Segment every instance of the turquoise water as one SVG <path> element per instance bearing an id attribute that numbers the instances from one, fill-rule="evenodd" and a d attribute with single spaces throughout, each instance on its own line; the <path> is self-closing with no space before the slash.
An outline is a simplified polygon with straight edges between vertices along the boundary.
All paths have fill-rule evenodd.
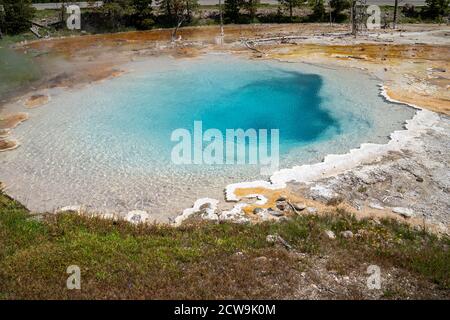
<path id="1" fill-rule="evenodd" d="M 291 71 L 273 67 L 271 65 L 239 61 L 229 61 L 228 64 L 202 64 L 198 62 L 181 62 L 181 69 L 152 72 L 132 76 L 134 80 L 120 79 L 108 85 L 108 92 L 90 94 L 79 104 L 96 106 L 89 113 L 90 120 L 82 123 L 87 115 L 83 112 L 79 124 L 90 136 L 102 141 L 113 133 L 119 145 L 127 144 L 129 138 L 140 143 L 149 150 L 160 149 L 153 160 L 164 162 L 170 160 L 170 150 L 175 144 L 169 139 L 173 130 L 184 127 L 193 133 L 194 121 L 201 121 L 204 131 L 211 128 L 219 129 L 224 135 L 226 129 L 279 129 L 281 151 L 286 154 L 292 146 L 300 145 L 328 137 L 339 131 L 339 122 L 323 107 L 320 92 L 324 82 L 319 75 Z"/>
<path id="2" fill-rule="evenodd" d="M 171 160 L 171 151 L 175 144 L 170 138 L 172 131 L 179 128 L 192 130 L 194 121 L 202 121 L 204 129 L 215 128 L 223 132 L 227 129 L 280 129 L 280 164 L 281 168 L 319 161 L 328 153 L 344 153 L 364 142 L 386 143 L 391 132 L 402 127 L 405 120 L 412 117 L 413 111 L 403 106 L 386 102 L 378 94 L 377 81 L 358 71 L 333 70 L 301 64 L 290 64 L 271 61 L 252 61 L 227 55 L 209 55 L 197 59 L 179 60 L 168 58 L 154 58 L 128 65 L 129 72 L 124 76 L 80 89 L 52 93 L 52 101 L 46 106 L 32 110 L 30 120 L 16 129 L 15 135 L 23 144 L 18 150 L 0 155 L 0 179 L 11 185 L 9 192 L 34 210 L 49 210 L 66 205 L 84 205 L 91 210 L 123 212 L 134 209 L 148 210 L 159 220 L 190 206 L 196 198 L 209 196 L 221 199 L 223 190 L 227 184 L 250 179 L 268 179 L 261 176 L 257 165 L 175 165 Z"/>

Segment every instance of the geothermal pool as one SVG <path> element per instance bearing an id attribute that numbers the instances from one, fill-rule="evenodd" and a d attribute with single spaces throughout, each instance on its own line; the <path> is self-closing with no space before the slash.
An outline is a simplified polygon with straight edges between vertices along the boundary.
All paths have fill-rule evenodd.
<path id="1" fill-rule="evenodd" d="M 386 102 L 379 94 L 378 81 L 359 71 L 327 68 L 297 63 L 285 63 L 273 61 L 254 61 L 225 54 L 212 54 L 193 59 L 177 59 L 162 57 L 131 63 L 125 67 L 129 71 L 120 77 L 76 89 L 52 92 L 52 100 L 46 105 L 29 111 L 30 119 L 14 130 L 13 134 L 22 144 L 17 150 L 0 153 L 0 178 L 8 187 L 7 192 L 33 211 L 45 211 L 71 205 L 81 205 L 92 211 L 125 213 L 135 209 L 148 211 L 155 219 L 163 220 L 192 205 L 197 198 L 206 197 L 223 198 L 223 190 L 228 183 L 269 178 L 260 174 L 260 165 L 194 164 L 174 164 L 171 155 L 176 142 L 171 140 L 172 131 L 181 128 L 193 133 L 194 121 L 202 121 L 202 129 L 216 128 L 225 135 L 225 129 L 279 129 L 280 168 L 321 161 L 325 155 L 332 153 L 345 153 L 365 142 L 386 143 L 391 132 L 402 128 L 405 120 L 412 118 L 414 111 L 402 105 Z"/>

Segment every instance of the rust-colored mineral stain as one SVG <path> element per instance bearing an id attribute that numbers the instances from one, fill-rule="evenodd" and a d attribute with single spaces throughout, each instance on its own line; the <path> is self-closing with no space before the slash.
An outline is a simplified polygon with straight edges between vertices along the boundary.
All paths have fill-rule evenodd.
<path id="1" fill-rule="evenodd" d="M 67 56 L 72 56 L 76 53 L 88 49 L 111 47 L 131 47 L 157 41 L 166 42 L 170 42 L 173 29 L 158 29 L 146 31 L 135 31 L 118 33 L 94 35 L 88 35 L 76 37 L 70 37 L 40 41 L 31 42 L 24 46 L 25 49 L 30 48 L 37 50 L 50 50 L 51 52 L 63 54 Z M 253 37 L 257 38 L 271 36 L 277 36 L 281 34 L 301 32 L 305 34 L 313 34 L 317 32 L 334 32 L 346 30 L 346 26 L 337 26 L 331 27 L 327 25 L 319 24 L 309 24 L 305 25 L 293 24 L 275 24 L 271 25 L 267 24 L 265 25 L 231 25 L 225 26 L 225 41 L 236 41 L 243 37 Z M 183 40 L 198 41 L 202 41 L 213 44 L 215 38 L 220 32 L 218 26 L 203 26 L 201 27 L 188 27 L 180 28 L 177 33 Z"/>
<path id="2" fill-rule="evenodd" d="M 12 129 L 14 128 L 22 122 L 27 120 L 28 118 L 28 114 L 26 113 L 17 113 L 9 115 L 2 117 L 0 117 L 0 129 L 4 130 L 8 129 Z"/>
<path id="3" fill-rule="evenodd" d="M 277 199 L 278 199 L 282 196 L 285 197 L 287 192 L 283 189 L 274 190 L 270 189 L 262 188 L 237 188 L 234 193 L 239 198 L 246 198 L 252 195 L 259 195 L 263 196 L 267 198 L 267 202 L 262 205 L 250 204 L 243 208 L 243 211 L 247 214 L 252 215 L 255 208 L 262 208 L 266 209 L 275 207 Z"/>
<path id="4" fill-rule="evenodd" d="M 177 48 L 175 51 L 174 57 L 177 58 L 194 58 L 200 56 L 203 52 L 197 48 L 193 47 L 185 47 L 181 48 Z"/>
<path id="5" fill-rule="evenodd" d="M 388 88 L 386 91 L 390 98 L 406 103 L 426 108 L 430 110 L 448 115 L 450 115 L 450 100 L 448 99 L 434 96 L 421 94 L 420 92 L 412 92 L 408 90 L 404 90 L 397 88 L 394 90 Z"/>
<path id="6" fill-rule="evenodd" d="M 87 80 L 91 82 L 95 82 L 104 80 L 110 78 L 114 78 L 118 77 L 124 73 L 123 71 L 108 67 L 103 67 L 105 68 L 100 68 L 93 70 L 91 69 L 86 75 Z"/>
<path id="7" fill-rule="evenodd" d="M 302 197 L 299 193 L 293 193 L 287 188 L 281 189 L 253 188 L 239 188 L 235 190 L 235 194 L 239 199 L 244 199 L 254 195 L 261 195 L 267 198 L 269 200 L 263 205 L 249 204 L 243 208 L 243 212 L 254 222 L 261 222 L 257 215 L 253 213 L 256 208 L 261 208 L 266 209 L 271 208 L 276 210 L 276 204 L 278 199 L 283 198 L 290 204 L 301 203 L 309 207 L 313 207 L 317 209 L 316 215 L 336 214 L 336 209 L 341 209 L 349 213 L 354 215 L 356 219 L 374 219 L 378 220 L 383 219 L 393 219 L 397 221 L 403 222 L 412 226 L 423 227 L 432 232 L 438 234 L 440 233 L 439 229 L 435 224 L 427 222 L 420 218 L 415 218 L 415 217 L 406 219 L 388 209 L 379 210 L 368 207 L 364 207 L 359 210 L 357 210 L 346 202 L 345 201 L 337 205 L 327 205 L 320 202 Z M 304 211 L 296 212 L 299 214 L 309 214 L 305 209 Z M 286 214 L 288 216 L 293 214 L 292 210 Z"/>
<path id="8" fill-rule="evenodd" d="M 14 141 L 4 139 L 0 139 L 0 152 L 11 150 L 12 150 L 18 147 L 18 143 Z"/>
<path id="9" fill-rule="evenodd" d="M 49 79 L 47 86 L 50 88 L 71 88 L 75 86 L 97 82 L 112 78 L 118 77 L 124 73 L 124 71 L 117 69 L 112 63 L 94 65 L 90 63 L 85 65 L 80 64 L 78 69 L 68 72 L 64 72 L 60 73 Z"/>
<path id="10" fill-rule="evenodd" d="M 38 94 L 34 95 L 33 95 L 26 100 L 25 105 L 28 108 L 33 108 L 41 106 L 49 102 L 50 98 L 48 95 Z"/>
<path id="11" fill-rule="evenodd" d="M 0 138 L 4 138 L 8 136 L 10 133 L 9 129 L 0 129 Z"/>
<path id="12" fill-rule="evenodd" d="M 419 60 L 422 59 L 430 61 L 438 61 L 440 60 L 447 61 L 450 46 L 440 45 L 416 45 L 394 44 L 368 44 L 334 45 L 312 44 L 303 44 L 296 46 L 274 46 L 277 48 L 283 48 L 288 49 L 287 52 L 278 52 L 272 54 L 282 58 L 299 56 L 320 55 L 342 59 L 356 59 L 369 61 L 377 63 L 381 61 L 400 59 L 402 60 L 409 59 Z"/>
<path id="13" fill-rule="evenodd" d="M 243 208 L 244 213 L 251 217 L 256 218 L 255 214 L 253 213 L 256 208 L 268 209 L 271 208 L 276 210 L 277 200 L 284 198 L 288 203 L 293 204 L 298 203 L 302 203 L 308 206 L 319 208 L 323 207 L 323 205 L 313 200 L 304 198 L 301 195 L 290 192 L 287 188 L 279 189 L 270 189 L 259 187 L 261 188 L 240 188 L 236 189 L 234 193 L 239 198 L 244 199 L 250 196 L 257 195 L 264 196 L 268 201 L 264 204 L 260 205 L 252 203 L 249 204 Z"/>
<path id="14" fill-rule="evenodd" d="M 442 45 L 369 44 L 347 45 L 333 45 L 303 44 L 296 46 L 272 46 L 268 57 L 286 60 L 296 60 L 338 65 L 343 65 L 349 67 L 365 67 L 368 71 L 379 72 L 384 70 L 383 83 L 389 83 L 387 93 L 391 98 L 401 102 L 418 106 L 437 112 L 450 115 L 450 77 L 448 73 L 450 65 L 448 58 L 448 52 L 450 52 L 450 46 Z"/>

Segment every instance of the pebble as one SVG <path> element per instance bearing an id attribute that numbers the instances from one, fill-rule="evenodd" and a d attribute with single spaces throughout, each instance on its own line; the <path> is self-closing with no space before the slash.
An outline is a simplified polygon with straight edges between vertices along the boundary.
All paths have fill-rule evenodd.
<path id="1" fill-rule="evenodd" d="M 286 210 L 286 209 L 288 206 L 286 202 L 282 201 L 280 203 L 279 201 L 276 205 L 277 208 L 282 211 Z"/>
<path id="2" fill-rule="evenodd" d="M 406 218 L 410 218 L 410 217 L 414 216 L 414 213 L 411 209 L 407 208 L 399 207 L 396 207 L 392 208 L 392 210 L 393 212 L 401 215 L 402 216 Z"/>
<path id="3" fill-rule="evenodd" d="M 295 210 L 301 211 L 307 208 L 307 206 L 303 203 L 295 203 L 291 205 L 293 206 Z"/>
<path id="4" fill-rule="evenodd" d="M 317 211 L 317 208 L 313 207 L 308 207 L 306 208 L 307 212 L 312 214 L 317 213 L 318 209 Z"/>
<path id="5" fill-rule="evenodd" d="M 326 230 L 325 233 L 326 236 L 330 239 L 335 239 L 336 237 L 334 232 L 330 230 Z"/>
<path id="6" fill-rule="evenodd" d="M 275 219 L 275 217 L 271 215 L 267 209 L 259 208 L 255 208 L 253 212 L 263 221 L 266 221 Z M 279 217 L 278 219 L 280 219 Z"/>
<path id="7" fill-rule="evenodd" d="M 446 69 L 442 68 L 429 68 L 426 70 L 433 72 L 446 72 Z"/>
<path id="8" fill-rule="evenodd" d="M 292 246 L 285 240 L 280 236 L 278 234 L 275 234 L 271 235 L 267 235 L 266 240 L 267 242 L 272 243 L 277 243 L 283 245 L 286 249 L 291 250 L 292 248 Z"/>
<path id="9" fill-rule="evenodd" d="M 284 215 L 284 213 L 279 211 L 271 210 L 269 208 L 268 212 L 272 215 L 276 217 L 280 217 Z"/>
<path id="10" fill-rule="evenodd" d="M 384 207 L 375 203 L 370 203 L 369 206 L 370 208 L 379 210 L 383 210 L 384 208 Z"/>
<path id="11" fill-rule="evenodd" d="M 269 243 L 275 243 L 277 241 L 277 237 L 279 236 L 275 235 L 267 235 L 266 240 Z"/>
<path id="12" fill-rule="evenodd" d="M 125 218 L 128 222 L 135 224 L 144 223 L 148 220 L 149 216 L 147 212 L 146 211 L 138 210 L 133 210 L 128 213 Z"/>
<path id="13" fill-rule="evenodd" d="M 268 260 L 268 258 L 264 256 L 260 256 L 260 257 L 255 258 L 254 261 L 259 262 L 264 262 Z"/>
<path id="14" fill-rule="evenodd" d="M 317 185 L 310 188 L 311 194 L 313 197 L 313 199 L 323 199 L 327 201 L 329 201 L 334 198 L 338 196 L 339 195 L 332 190 L 326 187 L 319 185 Z"/>
<path id="15" fill-rule="evenodd" d="M 444 223 L 440 222 L 437 225 L 439 231 L 445 234 L 446 232 L 447 234 L 448 229 L 446 225 Z"/>
<path id="16" fill-rule="evenodd" d="M 56 211 L 57 213 L 66 212 L 72 212 L 81 213 L 82 209 L 81 206 L 77 205 L 73 205 L 71 206 L 66 206 L 61 208 Z"/>
<path id="17" fill-rule="evenodd" d="M 265 210 L 262 208 L 255 208 L 253 211 L 254 214 L 258 214 L 263 212 Z"/>
<path id="18" fill-rule="evenodd" d="M 343 237 L 346 238 L 352 238 L 353 236 L 353 232 L 349 230 L 345 230 L 347 231 L 343 231 L 339 234 Z"/>

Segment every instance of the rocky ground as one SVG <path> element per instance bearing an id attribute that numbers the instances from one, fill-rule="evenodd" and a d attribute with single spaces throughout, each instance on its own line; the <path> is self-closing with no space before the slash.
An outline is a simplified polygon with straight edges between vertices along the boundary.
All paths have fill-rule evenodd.
<path id="1" fill-rule="evenodd" d="M 340 268 L 345 268 L 345 264 L 341 265 L 335 255 L 325 255 L 311 259 L 312 268 L 297 275 L 298 285 L 296 292 L 292 295 L 291 299 L 389 299 L 394 296 L 401 299 L 422 299 L 426 298 L 437 299 L 442 298 L 442 293 L 435 287 L 425 283 L 416 278 L 412 277 L 402 270 L 394 267 L 383 270 L 383 276 L 381 281 L 388 290 L 374 289 L 367 288 L 368 275 L 367 271 L 370 267 L 370 263 L 365 263 L 352 270 L 349 268 L 344 271 Z M 301 258 L 305 258 L 305 255 L 300 254 Z"/>
<path id="2" fill-rule="evenodd" d="M 450 118 L 442 114 L 437 125 L 431 128 L 417 139 L 409 142 L 406 148 L 383 156 L 379 160 L 359 166 L 354 169 L 331 178 L 320 180 L 310 186 L 291 184 L 289 188 L 294 192 L 299 192 L 310 198 L 326 203 L 337 199 L 347 202 L 358 211 L 373 209 L 383 211 L 390 210 L 407 218 L 414 217 L 431 221 L 439 225 L 441 230 L 445 231 L 450 224 L 450 172 L 449 168 L 450 150 Z"/>
<path id="3" fill-rule="evenodd" d="M 226 199 L 234 203 L 233 207 L 224 209 L 222 203 L 214 199 L 199 199 L 194 206 L 175 219 L 175 224 L 180 224 L 194 217 L 210 220 L 230 220 L 242 223 L 248 222 L 279 221 L 297 216 L 322 214 L 328 212 L 332 208 L 339 208 L 352 213 L 358 218 L 370 218 L 378 221 L 384 218 L 389 218 L 407 223 L 420 230 L 424 229 L 439 234 L 450 234 L 449 152 L 450 138 L 450 123 L 448 115 L 440 115 L 427 111 L 427 115 L 431 115 L 433 121 L 415 128 L 409 123 L 407 129 L 396 132 L 404 135 L 393 134 L 387 145 L 366 145 L 347 154 L 328 157 L 321 163 L 282 170 L 270 178 L 271 182 L 261 181 L 244 182 L 227 187 Z M 286 178 L 286 186 L 279 182 Z"/>

